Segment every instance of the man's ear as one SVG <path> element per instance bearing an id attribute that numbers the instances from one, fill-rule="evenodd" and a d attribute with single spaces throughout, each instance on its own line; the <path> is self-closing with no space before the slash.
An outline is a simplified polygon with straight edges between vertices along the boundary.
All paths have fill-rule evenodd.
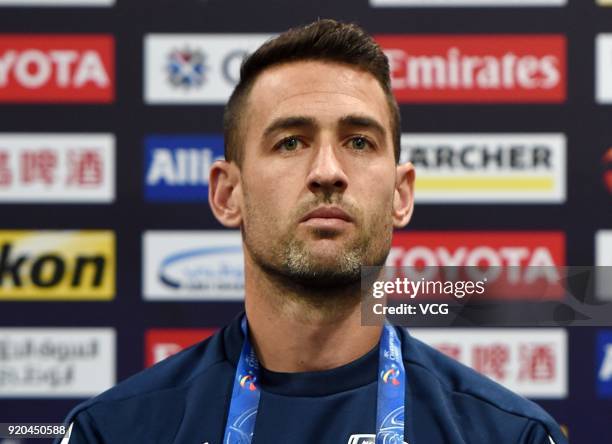
<path id="1" fill-rule="evenodd" d="M 227 227 L 235 228 L 239 227 L 242 221 L 241 207 L 242 201 L 242 193 L 239 167 L 233 162 L 228 162 L 224 160 L 218 160 L 213 163 L 210 171 L 209 182 L 209 203 L 213 213 L 218 221 L 223 225 Z"/>
<path id="2" fill-rule="evenodd" d="M 411 218 L 414 206 L 414 193 L 415 171 L 414 166 L 409 162 L 396 166 L 396 180 L 393 204 L 393 226 L 396 228 L 401 228 L 407 225 Z"/>

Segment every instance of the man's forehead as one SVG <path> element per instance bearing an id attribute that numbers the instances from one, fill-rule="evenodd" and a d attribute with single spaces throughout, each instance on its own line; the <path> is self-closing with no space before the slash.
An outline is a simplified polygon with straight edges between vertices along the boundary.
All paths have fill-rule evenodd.
<path id="1" fill-rule="evenodd" d="M 316 118 L 344 110 L 344 114 L 349 110 L 369 115 L 373 118 L 388 121 L 388 108 L 384 93 L 376 78 L 368 72 L 349 65 L 324 61 L 297 61 L 274 66 L 267 69 L 260 74 L 254 84 L 249 97 L 250 115 L 257 120 L 272 120 L 280 116 L 298 112 L 302 115 L 309 114 Z"/>
<path id="2" fill-rule="evenodd" d="M 357 67 L 343 63 L 323 60 L 301 60 L 278 64 L 265 69 L 258 77 L 255 83 L 263 87 L 270 87 L 288 91 L 306 89 L 313 85 L 359 88 L 365 84 L 372 86 L 378 83 L 376 79 L 371 73 Z M 287 80 L 299 78 L 303 83 L 294 83 Z"/>

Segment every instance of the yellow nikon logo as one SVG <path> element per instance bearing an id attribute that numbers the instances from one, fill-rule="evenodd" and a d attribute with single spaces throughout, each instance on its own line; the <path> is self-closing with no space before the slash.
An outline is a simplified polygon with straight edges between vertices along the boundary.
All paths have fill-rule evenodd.
<path id="1" fill-rule="evenodd" d="M 93 230 L 75 231 L 50 231 L 0 230 L 0 301 L 5 300 L 110 300 L 114 298 L 116 262 L 115 253 L 115 237 L 112 231 Z"/>
<path id="2" fill-rule="evenodd" d="M 612 0 L 596 0 L 596 2 L 598 5 L 605 6 L 612 6 Z"/>

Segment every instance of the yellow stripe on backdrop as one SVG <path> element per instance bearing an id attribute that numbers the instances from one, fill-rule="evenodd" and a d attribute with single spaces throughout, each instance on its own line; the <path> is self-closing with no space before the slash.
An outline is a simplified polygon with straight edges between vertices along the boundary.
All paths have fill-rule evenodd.
<path id="1" fill-rule="evenodd" d="M 479 190 L 514 191 L 518 189 L 539 191 L 552 190 L 554 187 L 554 179 L 547 177 L 523 177 L 512 176 L 508 177 L 482 177 L 478 178 L 458 177 L 436 178 L 417 178 L 415 186 L 416 190 L 439 190 L 443 189 L 449 192 L 459 192 L 467 190 Z"/>

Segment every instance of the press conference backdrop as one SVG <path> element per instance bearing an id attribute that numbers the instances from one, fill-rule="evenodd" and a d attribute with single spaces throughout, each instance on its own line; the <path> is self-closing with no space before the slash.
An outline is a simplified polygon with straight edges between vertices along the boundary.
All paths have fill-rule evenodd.
<path id="1" fill-rule="evenodd" d="M 306 2 L 209 0 L 0 0 L 0 421 L 57 422 L 77 403 L 214 332 L 242 310 L 243 285 L 242 254 L 239 233 L 219 226 L 207 205 L 208 168 L 223 152 L 221 128 L 223 106 L 234 85 L 242 58 L 272 35 L 322 16 L 357 22 L 374 35 L 390 59 L 393 85 L 402 113 L 402 156 L 417 166 L 416 212 L 408 228 L 395 237 L 389 263 L 465 264 L 478 259 L 506 265 L 536 261 L 557 265 L 612 265 L 612 77 L 612 0 L 357 0 Z M 612 328 L 430 330 L 413 332 L 443 351 L 542 405 L 566 428 L 573 443 L 612 442 Z M 598 297 L 611 299 L 605 290 Z"/>

